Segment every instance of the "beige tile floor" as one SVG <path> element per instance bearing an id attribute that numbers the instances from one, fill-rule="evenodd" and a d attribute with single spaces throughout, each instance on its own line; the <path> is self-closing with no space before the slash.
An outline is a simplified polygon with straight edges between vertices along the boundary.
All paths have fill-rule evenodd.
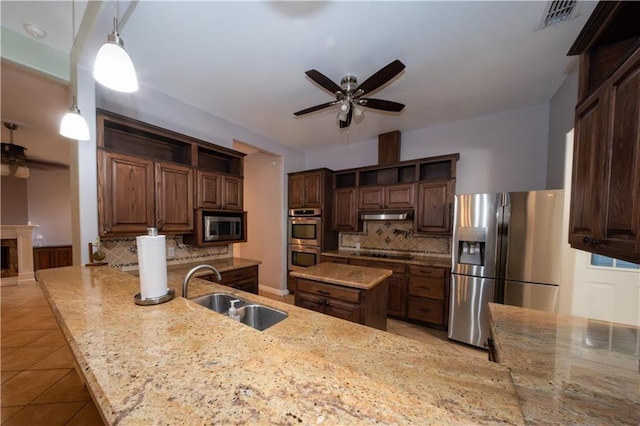
<path id="1" fill-rule="evenodd" d="M 448 339 L 445 331 L 432 328 L 426 327 L 411 323 L 389 318 L 387 321 L 387 332 L 393 333 L 399 335 L 426 343 L 440 345 L 442 349 L 449 350 L 455 355 L 469 356 L 484 359 L 488 359 L 488 354 L 485 350 L 453 341 Z M 270 293 L 260 291 L 260 295 L 293 304 L 294 300 L 294 295 L 287 295 L 283 297 L 276 296 Z"/>
<path id="2" fill-rule="evenodd" d="M 88 392 L 81 382 L 73 366 L 73 357 L 40 288 L 34 285 L 0 287 L 0 330 L 1 334 L 0 353 L 1 378 L 0 399 L 0 424 L 5 425 L 79 425 L 85 426 L 104 425 Z M 445 332 L 389 318 L 387 331 L 409 338 L 432 344 L 440 345 L 457 356 L 471 356 L 487 359 L 486 351 L 449 341 Z M 278 297 L 265 293 L 261 295 L 293 304 L 293 296 Z"/>
<path id="3" fill-rule="evenodd" d="M 0 330 L 1 334 L 0 351 L 1 380 L 0 395 L 0 424 L 5 425 L 104 425 L 88 392 L 81 382 L 73 366 L 73 357 L 40 288 L 34 284 L 5 287 L 0 288 Z"/>

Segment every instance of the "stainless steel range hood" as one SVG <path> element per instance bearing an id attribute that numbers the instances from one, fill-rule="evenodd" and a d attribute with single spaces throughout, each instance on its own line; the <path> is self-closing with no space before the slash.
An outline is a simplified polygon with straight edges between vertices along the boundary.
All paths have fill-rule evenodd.
<path id="1" fill-rule="evenodd" d="M 394 221 L 413 220 L 414 214 L 413 210 L 397 211 L 385 210 L 380 211 L 364 211 L 360 212 L 360 220 L 375 220 Z"/>

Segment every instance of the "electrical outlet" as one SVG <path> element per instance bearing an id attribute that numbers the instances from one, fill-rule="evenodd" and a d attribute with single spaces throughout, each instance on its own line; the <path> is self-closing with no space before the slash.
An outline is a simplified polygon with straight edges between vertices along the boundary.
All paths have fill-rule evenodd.
<path id="1" fill-rule="evenodd" d="M 355 245 L 356 249 L 359 250 L 360 248 L 360 242 L 357 242 Z"/>
<path id="2" fill-rule="evenodd" d="M 175 247 L 173 246 L 171 246 L 167 248 L 167 256 L 168 258 L 172 258 L 175 257 Z"/>

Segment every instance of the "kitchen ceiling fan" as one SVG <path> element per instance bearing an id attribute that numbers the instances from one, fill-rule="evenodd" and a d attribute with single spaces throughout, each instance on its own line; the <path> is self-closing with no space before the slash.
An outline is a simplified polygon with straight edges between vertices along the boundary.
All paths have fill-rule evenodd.
<path id="1" fill-rule="evenodd" d="M 28 158 L 25 152 L 28 149 L 23 146 L 14 144 L 13 139 L 13 134 L 14 130 L 18 129 L 18 125 L 14 123 L 4 122 L 4 126 L 9 130 L 10 135 L 10 139 L 9 143 L 1 142 L 1 172 L 2 176 L 9 176 L 11 175 L 22 178 L 27 178 L 29 174 L 28 168 L 50 169 L 54 168 L 61 169 L 68 169 L 69 165 L 53 161 L 33 158 Z"/>
<path id="2" fill-rule="evenodd" d="M 339 104 L 340 110 L 338 115 L 340 128 L 346 128 L 350 126 L 354 113 L 357 117 L 363 113 L 362 107 L 383 111 L 400 112 L 406 105 L 386 100 L 364 97 L 380 88 L 395 77 L 405 69 L 405 65 L 400 60 L 395 60 L 378 71 L 359 85 L 356 76 L 348 75 L 342 78 L 340 86 L 318 71 L 314 69 L 304 72 L 308 77 L 320 86 L 336 96 L 336 100 L 301 110 L 294 113 L 296 117 L 334 106 Z"/>

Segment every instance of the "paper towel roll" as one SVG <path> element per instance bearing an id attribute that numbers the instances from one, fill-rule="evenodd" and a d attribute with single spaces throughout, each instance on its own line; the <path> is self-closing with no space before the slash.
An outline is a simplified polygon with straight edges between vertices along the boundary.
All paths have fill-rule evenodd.
<path id="1" fill-rule="evenodd" d="M 147 299 L 160 297 L 167 294 L 167 272 L 165 235 L 146 235 L 136 237 L 139 268 L 140 287 L 141 299 Z"/>

